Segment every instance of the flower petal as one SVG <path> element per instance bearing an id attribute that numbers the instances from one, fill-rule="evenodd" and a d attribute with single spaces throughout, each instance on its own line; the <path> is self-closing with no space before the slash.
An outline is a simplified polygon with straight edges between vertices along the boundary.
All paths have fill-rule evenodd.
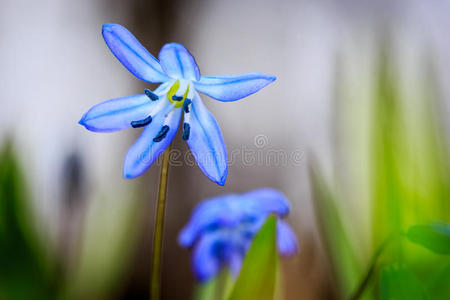
<path id="1" fill-rule="evenodd" d="M 174 106 L 170 105 L 167 109 L 162 110 L 148 126 L 144 130 L 134 145 L 132 145 L 127 154 L 125 159 L 123 173 L 124 171 L 124 177 L 129 178 L 133 178 L 141 175 L 149 167 L 150 167 L 159 156 L 167 147 L 173 139 L 177 130 L 181 116 L 181 108 L 174 109 L 167 117 L 165 117 L 166 113 Z M 159 141 L 154 140 L 161 131 L 164 124 L 170 127 L 163 139 Z"/>
<path id="2" fill-rule="evenodd" d="M 209 280 L 216 276 L 219 273 L 221 265 L 219 254 L 217 251 L 219 240 L 220 235 L 212 234 L 203 235 L 196 245 L 193 252 L 192 257 L 193 270 L 196 277 L 200 282 L 204 282 Z"/>
<path id="3" fill-rule="evenodd" d="M 275 189 L 271 188 L 260 188 L 241 195 L 242 205 L 245 205 L 245 208 L 248 213 L 252 212 L 259 215 L 264 214 L 274 213 L 281 217 L 285 216 L 289 213 L 290 207 L 289 201 L 284 194 Z"/>
<path id="4" fill-rule="evenodd" d="M 200 72 L 198 67 L 193 56 L 189 52 L 183 45 L 176 43 L 170 43 L 165 45 L 164 45 L 159 54 L 160 63 L 162 68 L 166 74 L 173 78 L 178 79 L 185 79 L 198 81 L 200 78 Z"/>
<path id="5" fill-rule="evenodd" d="M 206 200 L 197 205 L 187 225 L 182 230 L 179 235 L 178 240 L 179 244 L 184 247 L 191 247 L 198 237 L 200 233 L 209 229 L 213 230 L 218 227 L 232 227 L 238 224 L 244 216 L 240 210 L 236 208 L 234 199 L 238 200 L 238 195 L 231 194 L 223 196 L 215 197 Z"/>
<path id="6" fill-rule="evenodd" d="M 247 224 L 247 230 L 250 236 L 257 232 L 264 223 L 269 214 L 274 213 L 280 216 L 284 216 L 288 214 L 290 209 L 289 202 L 285 196 L 280 192 L 271 188 L 260 188 L 244 194 L 229 194 L 206 199 L 196 206 L 187 225 L 183 229 L 179 235 L 178 240 L 179 244 L 185 247 L 190 247 L 203 232 L 220 227 L 234 227 L 244 220 Z"/>
<path id="7" fill-rule="evenodd" d="M 194 83 L 197 90 L 217 100 L 226 102 L 231 101 L 235 101 L 248 96 L 258 91 L 275 80 L 277 78 L 272 75 L 267 75 L 259 73 L 245 73 L 247 74 L 229 75 L 207 76 L 201 76 L 200 81 Z"/>
<path id="8" fill-rule="evenodd" d="M 236 251 L 230 257 L 228 262 L 229 268 L 234 278 L 237 278 L 241 269 L 243 261 L 243 255 L 240 253 Z"/>
<path id="9" fill-rule="evenodd" d="M 281 220 L 277 220 L 277 246 L 280 253 L 284 256 L 291 256 L 295 255 L 298 251 L 299 245 L 298 247 L 298 242 L 295 234 L 291 227 L 285 222 Z"/>
<path id="10" fill-rule="evenodd" d="M 160 64 L 156 58 L 150 54 L 128 30 L 124 27 L 118 24 L 104 24 L 103 26 L 102 33 L 106 43 L 112 52 L 121 63 L 133 74 L 139 79 L 150 82 L 163 82 L 169 79 L 163 71 Z"/>
<path id="11" fill-rule="evenodd" d="M 192 103 L 189 122 L 190 128 L 190 134 L 187 143 L 200 168 L 208 178 L 220 185 L 224 185 L 228 172 L 227 157 L 227 153 L 222 135 L 219 126 L 211 113 L 207 109 L 202 102 L 198 94 L 196 92 Z"/>
<path id="12" fill-rule="evenodd" d="M 132 127 L 130 122 L 141 120 L 149 116 L 152 111 L 161 101 L 152 101 L 145 95 L 134 95 L 125 97 L 108 100 L 94 106 L 84 114 L 79 123 L 84 126 L 89 130 L 96 132 L 111 132 Z"/>

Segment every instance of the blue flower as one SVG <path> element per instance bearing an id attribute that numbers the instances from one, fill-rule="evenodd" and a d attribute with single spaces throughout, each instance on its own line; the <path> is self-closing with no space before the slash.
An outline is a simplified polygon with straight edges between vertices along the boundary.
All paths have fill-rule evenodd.
<path id="1" fill-rule="evenodd" d="M 226 150 L 222 135 L 216 120 L 203 104 L 197 91 L 201 92 L 217 100 L 226 102 L 238 100 L 254 93 L 275 80 L 275 76 L 253 73 L 235 75 L 201 76 L 199 69 L 193 57 L 184 46 L 176 43 L 168 43 L 161 49 L 158 60 L 148 52 L 126 28 L 117 24 L 104 24 L 102 33 L 107 45 L 119 61 L 133 74 L 141 80 L 153 83 L 162 83 L 155 91 L 145 90 L 145 94 L 112 99 L 101 103 L 93 107 L 78 122 L 89 130 L 97 132 L 111 132 L 129 128 L 145 127 L 141 135 L 126 155 L 123 172 L 126 178 L 133 178 L 142 174 L 170 144 L 176 133 L 183 111 L 184 117 L 182 138 L 186 141 L 199 166 L 208 178 L 220 185 L 224 185 L 228 171 Z"/>
<path id="2" fill-rule="evenodd" d="M 241 195 L 229 194 L 205 200 L 196 207 L 188 223 L 179 234 L 178 240 L 180 245 L 186 248 L 192 248 L 192 262 L 194 274 L 198 280 L 202 282 L 207 281 L 217 275 L 222 267 L 228 267 L 234 276 L 238 275 L 244 257 L 254 236 L 271 213 L 277 216 L 277 246 L 280 253 L 285 256 L 293 256 L 298 250 L 298 244 L 295 234 L 289 225 L 280 219 L 289 213 L 289 202 L 283 194 L 276 190 L 269 188 L 261 188 Z"/>

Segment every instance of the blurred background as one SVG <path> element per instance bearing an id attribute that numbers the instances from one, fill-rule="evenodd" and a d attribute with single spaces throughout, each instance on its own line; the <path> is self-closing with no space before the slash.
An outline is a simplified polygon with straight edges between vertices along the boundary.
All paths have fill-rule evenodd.
<path id="1" fill-rule="evenodd" d="M 140 132 L 136 129 L 112 134 L 91 133 L 77 123 L 83 113 L 99 101 L 139 93 L 154 86 L 134 78 L 109 51 L 101 35 L 102 23 L 118 23 L 128 28 L 152 54 L 156 55 L 166 42 L 183 43 L 195 57 L 202 74 L 208 75 L 259 72 L 276 75 L 278 80 L 256 94 L 238 102 L 220 103 L 204 95 L 202 99 L 220 124 L 231 160 L 227 183 L 224 188 L 211 183 L 195 164 L 186 163 L 184 156 L 189 150 L 178 134 L 173 147 L 183 155 L 171 163 L 164 245 L 162 295 L 164 299 L 187 299 L 193 294 L 196 284 L 191 272 L 189 252 L 178 246 L 176 237 L 196 204 L 207 197 L 266 186 L 277 188 L 286 194 L 293 205 L 288 221 L 296 231 L 301 245 L 300 254 L 282 263 L 283 294 L 285 299 L 347 299 L 359 283 L 375 250 L 391 232 L 429 221 L 450 221 L 449 141 L 450 67 L 450 1 L 270 0 L 225 1 L 137 0 L 122 1 L 114 0 L 1 0 L 0 23 L 0 299 L 148 299 L 151 246 L 159 165 L 153 165 L 143 177 L 132 180 L 122 179 L 122 163 L 126 152 Z M 427 280 L 438 266 L 444 269 L 441 279 L 423 283 L 436 292 L 431 299 L 448 299 L 449 259 L 410 245 L 397 245 L 384 260 L 408 263 L 419 279 Z M 379 297 L 375 282 L 364 296 L 368 298 Z"/>

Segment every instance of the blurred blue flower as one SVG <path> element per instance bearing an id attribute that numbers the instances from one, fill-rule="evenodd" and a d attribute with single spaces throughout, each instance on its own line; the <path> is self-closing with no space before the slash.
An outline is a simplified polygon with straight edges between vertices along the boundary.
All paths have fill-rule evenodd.
<path id="1" fill-rule="evenodd" d="M 126 28 L 117 24 L 104 24 L 102 33 L 107 45 L 119 61 L 133 74 L 139 79 L 153 83 L 162 83 L 155 91 L 145 90 L 145 94 L 112 99 L 101 103 L 93 107 L 78 122 L 89 130 L 97 132 L 110 132 L 130 128 L 146 127 L 126 156 L 123 170 L 125 178 L 133 178 L 142 174 L 170 144 L 176 133 L 183 112 L 184 112 L 183 137 L 187 142 L 199 166 L 208 178 L 222 186 L 225 182 L 228 170 L 227 161 L 227 154 L 222 135 L 216 120 L 203 104 L 197 90 L 215 99 L 226 102 L 238 100 L 256 92 L 275 80 L 275 76 L 253 73 L 235 75 L 201 76 L 199 69 L 193 57 L 184 46 L 176 43 L 166 44 L 159 53 L 159 61 L 148 52 Z"/>
<path id="2" fill-rule="evenodd" d="M 295 234 L 289 225 L 280 219 L 289 213 L 289 203 L 285 196 L 277 190 L 269 188 L 262 188 L 243 194 L 230 194 L 207 199 L 196 207 L 188 223 L 179 234 L 178 241 L 181 246 L 193 249 L 192 258 L 193 270 L 197 279 L 202 282 L 206 281 L 217 275 L 222 267 L 228 267 L 234 276 L 238 275 L 244 257 L 250 245 L 253 238 L 270 214 L 277 215 L 277 246 L 280 253 L 285 256 L 293 256 L 298 250 L 298 244 Z"/>

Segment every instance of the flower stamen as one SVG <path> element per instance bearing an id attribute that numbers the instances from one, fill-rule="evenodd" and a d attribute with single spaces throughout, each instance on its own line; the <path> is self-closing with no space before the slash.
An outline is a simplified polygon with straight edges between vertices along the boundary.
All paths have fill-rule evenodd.
<path id="1" fill-rule="evenodd" d="M 186 98 L 183 104 L 183 111 L 184 109 L 185 113 L 189 113 L 190 112 L 189 107 L 189 106 L 192 102 L 192 100 L 188 98 Z"/>
<path id="2" fill-rule="evenodd" d="M 159 133 L 157 135 L 153 140 L 155 142 L 159 142 L 163 140 L 166 136 L 169 130 L 170 129 L 168 125 L 164 125 L 161 129 Z"/>
<path id="3" fill-rule="evenodd" d="M 183 123 L 183 132 L 182 136 L 183 140 L 187 141 L 189 139 L 190 133 L 190 127 L 189 123 L 185 123 L 187 122 Z"/>
<path id="4" fill-rule="evenodd" d="M 148 89 L 145 89 L 144 91 L 147 96 L 153 101 L 155 101 L 159 99 L 159 96 L 154 93 Z"/>
<path id="5" fill-rule="evenodd" d="M 137 121 L 133 121 L 131 122 L 131 126 L 134 128 L 138 128 L 143 127 L 151 123 L 152 122 L 152 118 L 153 117 L 149 116 L 145 118 L 145 119 Z"/>

